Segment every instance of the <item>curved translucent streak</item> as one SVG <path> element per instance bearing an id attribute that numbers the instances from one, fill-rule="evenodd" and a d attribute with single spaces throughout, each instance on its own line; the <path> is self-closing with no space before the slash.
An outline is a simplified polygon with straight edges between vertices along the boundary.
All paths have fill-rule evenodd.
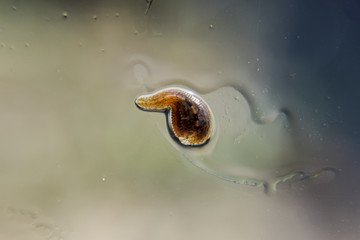
<path id="1" fill-rule="evenodd" d="M 171 145 L 179 151 L 190 162 L 208 173 L 230 182 L 261 188 L 266 192 L 271 192 L 276 190 L 279 184 L 286 182 L 311 179 L 317 177 L 324 171 L 335 172 L 332 168 L 326 167 L 312 168 L 306 171 L 309 160 L 304 157 L 301 152 L 299 132 L 290 110 L 274 107 L 260 112 L 258 105 L 254 103 L 254 96 L 250 97 L 250 91 L 237 85 L 222 83 L 210 90 L 203 90 L 201 96 L 211 108 L 214 116 L 214 123 L 216 127 L 210 142 L 198 148 L 185 147 L 175 142 L 168 132 L 163 118 L 156 118 L 159 128 Z M 143 90 L 142 94 L 150 93 L 168 87 L 179 87 L 198 92 L 200 91 L 187 80 L 176 79 L 171 79 L 152 85 L 157 87 L 150 87 L 141 81 Z M 260 97 L 257 101 L 262 101 L 265 99 Z"/>

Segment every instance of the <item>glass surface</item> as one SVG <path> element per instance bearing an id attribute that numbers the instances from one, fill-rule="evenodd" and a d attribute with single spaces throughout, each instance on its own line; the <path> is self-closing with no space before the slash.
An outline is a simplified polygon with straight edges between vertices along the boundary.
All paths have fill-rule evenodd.
<path id="1" fill-rule="evenodd" d="M 0 0 L 0 239 L 157 239 L 335 239 L 360 239 L 359 147 L 359 107 L 360 5 L 358 1 L 299 1 L 199 0 L 193 1 L 153 0 L 150 8 L 146 1 L 36 1 Z M 209 142 L 200 148 L 185 147 L 174 141 L 169 134 L 164 113 L 141 112 L 134 104 L 135 97 L 171 86 L 184 87 L 197 93 L 210 105 L 214 116 L 215 130 Z"/>

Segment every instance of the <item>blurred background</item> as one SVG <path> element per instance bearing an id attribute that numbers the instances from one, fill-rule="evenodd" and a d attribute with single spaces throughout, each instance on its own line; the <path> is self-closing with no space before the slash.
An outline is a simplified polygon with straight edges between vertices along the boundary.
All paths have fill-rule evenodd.
<path id="1" fill-rule="evenodd" d="M 260 0 L 198 0 L 194 1 L 154 0 L 146 15 L 146 0 L 36 1 L 0 0 L 0 239 L 204 239 L 358 239 L 360 235 L 359 148 L 359 107 L 360 3 L 355 0 L 342 1 L 278 0 L 269 2 Z M 186 86 L 201 94 L 213 109 L 217 130 L 209 144 L 196 150 L 181 147 L 168 136 L 164 114 L 142 112 L 134 106 L 136 96 L 169 85 Z M 221 176 L 228 176 L 266 184 L 273 191 L 266 193 L 263 188 L 233 183 L 214 176 L 195 166 L 199 162 Z"/>

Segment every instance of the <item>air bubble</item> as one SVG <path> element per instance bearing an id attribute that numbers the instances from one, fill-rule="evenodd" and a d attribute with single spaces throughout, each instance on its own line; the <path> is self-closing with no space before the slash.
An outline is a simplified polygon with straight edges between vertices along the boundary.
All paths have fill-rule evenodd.
<path id="1" fill-rule="evenodd" d="M 215 26 L 212 24 L 210 24 L 209 27 L 210 30 L 214 30 Z"/>

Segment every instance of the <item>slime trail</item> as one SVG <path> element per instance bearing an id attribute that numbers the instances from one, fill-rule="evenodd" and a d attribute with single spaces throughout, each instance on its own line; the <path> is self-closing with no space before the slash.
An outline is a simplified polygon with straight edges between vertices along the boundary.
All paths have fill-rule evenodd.
<path id="1" fill-rule="evenodd" d="M 149 111 L 157 111 L 164 112 L 167 116 L 167 124 L 170 135 L 185 149 L 177 148 L 191 163 L 208 173 L 229 182 L 246 185 L 254 187 L 262 187 L 265 193 L 275 192 L 278 184 L 295 179 L 295 177 L 300 176 L 299 181 L 307 180 L 315 178 L 324 172 L 330 171 L 336 173 L 333 168 L 321 168 L 314 172 L 308 172 L 304 170 L 293 170 L 283 175 L 277 176 L 271 180 L 267 181 L 244 176 L 233 176 L 230 174 L 225 174 L 208 167 L 200 160 L 194 158 L 192 154 L 195 149 L 190 147 L 196 146 L 203 148 L 207 144 L 214 132 L 215 120 L 208 104 L 197 94 L 187 88 L 192 89 L 201 94 L 208 94 L 225 87 L 231 88 L 243 96 L 250 110 L 250 117 L 253 122 L 258 125 L 265 125 L 273 122 L 281 116 L 285 117 L 288 131 L 292 134 L 291 142 L 299 153 L 297 158 L 301 159 L 301 152 L 304 152 L 304 144 L 299 142 L 301 133 L 296 120 L 290 110 L 284 107 L 280 107 L 265 117 L 259 117 L 256 109 L 258 109 L 255 99 L 251 94 L 249 90 L 238 84 L 234 80 L 227 83 L 219 82 L 212 86 L 202 87 L 201 89 L 189 80 L 176 78 L 164 80 L 157 84 L 147 85 L 145 79 L 141 77 L 140 81 L 142 92 L 153 92 L 152 94 L 142 95 L 135 100 L 135 104 L 142 110 Z M 149 73 L 151 72 L 149 66 L 142 61 L 136 60 L 133 65 L 139 64 Z M 186 86 L 186 88 L 172 87 L 171 86 Z M 170 86 L 164 89 L 160 90 L 163 86 Z"/>

